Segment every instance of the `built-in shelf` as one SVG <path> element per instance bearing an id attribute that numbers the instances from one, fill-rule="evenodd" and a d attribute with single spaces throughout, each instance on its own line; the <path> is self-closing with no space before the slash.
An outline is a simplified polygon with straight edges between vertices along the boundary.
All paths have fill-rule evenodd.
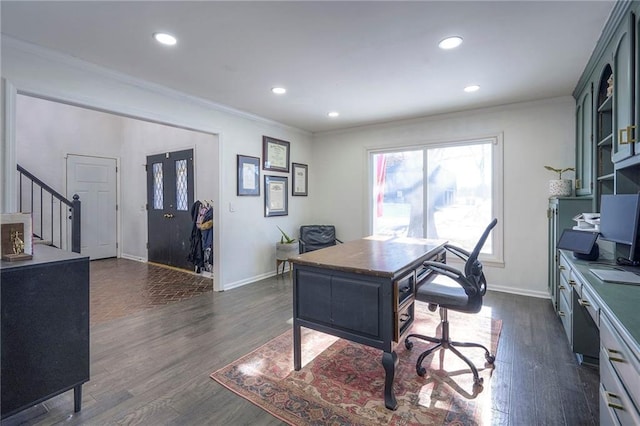
<path id="1" fill-rule="evenodd" d="M 614 178 L 614 173 L 604 175 L 596 177 L 598 181 L 604 181 L 613 180 Z"/>
<path id="2" fill-rule="evenodd" d="M 612 133 L 609 133 L 608 135 L 601 140 L 599 141 L 597 145 L 600 147 L 605 146 L 611 146 L 612 144 L 613 137 Z"/>
<path id="3" fill-rule="evenodd" d="M 598 109 L 598 112 L 604 112 L 611 111 L 612 109 L 612 96 L 609 96 L 602 102 Z"/>

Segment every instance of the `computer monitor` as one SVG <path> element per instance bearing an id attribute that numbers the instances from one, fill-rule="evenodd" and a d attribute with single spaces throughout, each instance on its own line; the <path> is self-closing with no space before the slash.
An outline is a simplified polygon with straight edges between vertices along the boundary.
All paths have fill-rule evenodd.
<path id="1" fill-rule="evenodd" d="M 601 239 L 630 246 L 629 256 L 627 260 L 631 262 L 637 262 L 637 247 L 640 246 L 638 229 L 640 220 L 640 194 L 618 194 L 614 195 L 601 195 L 600 222 L 600 229 Z"/>

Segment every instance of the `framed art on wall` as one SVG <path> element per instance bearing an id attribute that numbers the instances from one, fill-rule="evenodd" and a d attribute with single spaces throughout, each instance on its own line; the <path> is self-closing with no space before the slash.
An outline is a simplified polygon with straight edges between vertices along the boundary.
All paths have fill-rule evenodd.
<path id="1" fill-rule="evenodd" d="M 292 174 L 293 178 L 292 189 L 292 196 L 308 196 L 308 165 L 304 164 L 296 163 L 292 163 Z"/>
<path id="2" fill-rule="evenodd" d="M 265 194 L 264 205 L 265 209 L 264 216 L 267 217 L 288 215 L 288 177 L 265 175 L 264 179 L 265 187 Z"/>
<path id="3" fill-rule="evenodd" d="M 241 155 L 237 155 L 237 196 L 260 196 L 260 159 L 256 157 Z"/>
<path id="4" fill-rule="evenodd" d="M 266 170 L 284 172 L 289 173 L 289 157 L 290 143 L 286 141 L 280 140 L 266 136 L 263 136 L 263 169 Z"/>

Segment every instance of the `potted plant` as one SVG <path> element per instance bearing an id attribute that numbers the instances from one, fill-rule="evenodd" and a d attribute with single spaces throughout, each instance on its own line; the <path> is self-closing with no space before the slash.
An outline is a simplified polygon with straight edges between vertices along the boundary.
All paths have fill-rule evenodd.
<path id="1" fill-rule="evenodd" d="M 290 238 L 278 225 L 278 228 L 282 234 L 279 242 L 276 243 L 276 260 L 284 261 L 295 255 L 299 254 L 299 250 L 298 245 L 295 238 Z"/>
<path id="2" fill-rule="evenodd" d="M 572 195 L 572 180 L 568 179 L 563 179 L 562 174 L 568 171 L 575 171 L 575 168 L 571 167 L 563 168 L 556 168 L 549 166 L 543 166 L 548 170 L 558 173 L 558 179 L 554 179 L 549 181 L 549 194 L 550 198 L 557 197 L 564 197 Z"/>

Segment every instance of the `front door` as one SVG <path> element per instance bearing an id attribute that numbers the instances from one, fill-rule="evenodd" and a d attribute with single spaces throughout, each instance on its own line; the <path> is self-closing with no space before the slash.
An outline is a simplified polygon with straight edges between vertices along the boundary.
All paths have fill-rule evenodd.
<path id="1" fill-rule="evenodd" d="M 81 254 L 88 256 L 93 260 L 117 256 L 117 234 L 116 225 L 117 221 L 116 182 L 116 159 L 68 154 L 67 159 L 67 195 L 70 200 L 74 194 L 79 194 L 81 205 Z"/>
<path id="2" fill-rule="evenodd" d="M 192 220 L 190 210 L 194 202 L 193 149 L 147 156 L 147 201 L 148 223 L 148 261 L 191 270 L 193 266 L 187 260 L 190 248 L 190 238 L 192 226 Z"/>

